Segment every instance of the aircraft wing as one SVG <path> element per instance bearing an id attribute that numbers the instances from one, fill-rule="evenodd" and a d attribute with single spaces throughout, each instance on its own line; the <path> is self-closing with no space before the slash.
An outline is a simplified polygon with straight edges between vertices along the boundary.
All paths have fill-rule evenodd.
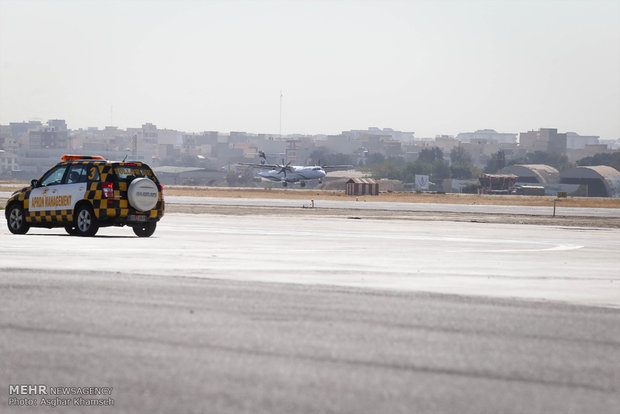
<path id="1" fill-rule="evenodd" d="M 339 169 L 351 169 L 355 167 L 352 165 L 325 165 L 321 167 L 326 170 L 329 169 L 334 169 L 332 170 Z"/>
<path id="2" fill-rule="evenodd" d="M 281 166 L 273 164 L 264 164 L 246 163 L 238 163 L 238 165 L 248 166 L 254 168 L 276 170 L 274 169 L 282 168 Z"/>

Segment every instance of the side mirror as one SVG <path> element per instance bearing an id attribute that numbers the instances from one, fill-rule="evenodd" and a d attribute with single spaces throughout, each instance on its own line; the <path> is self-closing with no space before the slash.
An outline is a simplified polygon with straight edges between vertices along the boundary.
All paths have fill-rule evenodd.
<path id="1" fill-rule="evenodd" d="M 31 186 L 34 188 L 38 187 L 39 183 L 40 182 L 36 179 L 32 179 L 31 182 Z"/>

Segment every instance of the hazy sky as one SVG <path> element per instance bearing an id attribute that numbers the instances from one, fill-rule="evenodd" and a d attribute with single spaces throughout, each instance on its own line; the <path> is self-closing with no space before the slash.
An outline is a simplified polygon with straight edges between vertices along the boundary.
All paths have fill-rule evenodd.
<path id="1" fill-rule="evenodd" d="M 620 138 L 620 0 L 556 1 L 360 1 L 188 1 L 124 0 L 120 1 L 0 0 L 0 124 L 26 120 L 66 119 L 70 128 L 113 125 L 126 129 L 149 121 L 160 127 L 196 132 L 207 130 L 279 133 L 281 89 L 283 93 L 282 132 L 317 134 L 375 126 L 415 132 L 418 138 L 490 128 L 503 132 L 521 132 L 547 126 L 605 138 Z"/>

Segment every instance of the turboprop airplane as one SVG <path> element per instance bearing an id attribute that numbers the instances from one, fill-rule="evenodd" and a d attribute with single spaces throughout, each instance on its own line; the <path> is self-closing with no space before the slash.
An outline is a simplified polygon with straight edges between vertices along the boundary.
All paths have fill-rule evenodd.
<path id="1" fill-rule="evenodd" d="M 253 168 L 257 168 L 263 170 L 258 172 L 259 177 L 272 181 L 281 182 L 284 188 L 290 183 L 294 183 L 299 182 L 301 187 L 305 187 L 307 181 L 316 180 L 321 183 L 326 174 L 326 169 L 333 169 L 352 168 L 352 165 L 344 165 L 322 166 L 318 165 L 312 166 L 298 166 L 290 165 L 291 161 L 285 165 L 283 160 L 282 164 L 270 164 L 266 163 L 266 158 L 263 152 L 259 150 L 259 155 L 263 160 L 260 164 L 246 163 L 239 163 L 239 165 L 249 166 Z"/>

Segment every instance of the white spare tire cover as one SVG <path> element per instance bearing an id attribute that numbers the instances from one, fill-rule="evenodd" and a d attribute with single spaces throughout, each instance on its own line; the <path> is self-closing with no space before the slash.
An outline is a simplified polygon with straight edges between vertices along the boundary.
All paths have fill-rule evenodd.
<path id="1" fill-rule="evenodd" d="M 132 207 L 139 211 L 144 211 L 151 210 L 157 204 L 158 198 L 158 187 L 152 180 L 143 177 L 134 179 L 131 183 L 128 190 L 128 201 Z"/>

